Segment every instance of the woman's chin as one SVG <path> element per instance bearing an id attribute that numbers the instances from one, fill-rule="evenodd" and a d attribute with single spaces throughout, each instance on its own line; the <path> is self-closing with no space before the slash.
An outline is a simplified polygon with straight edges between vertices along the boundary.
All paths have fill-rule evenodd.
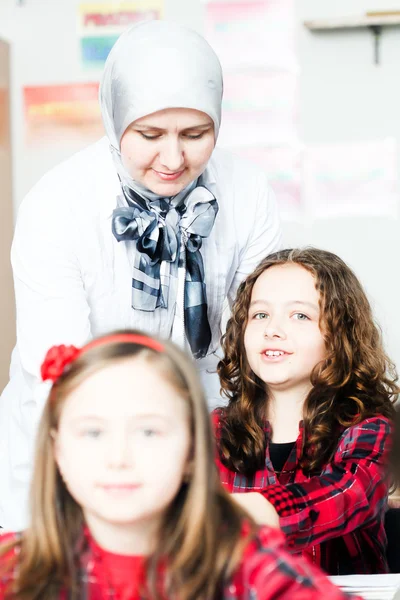
<path id="1" fill-rule="evenodd" d="M 186 187 L 187 183 L 175 182 L 171 182 L 165 183 L 167 182 L 153 183 L 152 181 L 151 185 L 146 185 L 147 188 L 154 193 L 160 196 L 170 197 L 176 195 L 180 192 Z"/>

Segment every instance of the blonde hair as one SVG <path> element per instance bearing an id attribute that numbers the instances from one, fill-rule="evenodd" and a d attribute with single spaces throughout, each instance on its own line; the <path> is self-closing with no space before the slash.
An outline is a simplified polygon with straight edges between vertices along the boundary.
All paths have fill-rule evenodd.
<path id="1" fill-rule="evenodd" d="M 112 334 L 97 339 L 101 342 L 83 351 L 53 384 L 39 426 L 31 491 L 30 528 L 10 544 L 0 546 L 0 556 L 5 556 L 13 547 L 18 550 L 12 562 L 7 564 L 7 573 L 13 570 L 17 573 L 9 587 L 10 596 L 31 600 L 56 598 L 62 589 L 69 589 L 72 598 L 79 598 L 76 546 L 82 534 L 83 518 L 82 510 L 69 493 L 60 475 L 55 458 L 52 432 L 57 429 L 64 403 L 70 393 L 86 378 L 113 362 L 139 357 L 151 363 L 188 403 L 193 444 L 192 449 L 193 470 L 189 482 L 183 482 L 177 495 L 166 511 L 155 552 L 146 562 L 146 588 L 152 598 L 158 598 L 160 588 L 157 578 L 161 561 L 167 565 L 166 589 L 162 593 L 175 594 L 179 591 L 180 600 L 203 600 L 213 598 L 237 565 L 247 539 L 242 536 L 243 519 L 250 523 L 249 536 L 254 530 L 254 524 L 221 487 L 214 463 L 214 446 L 210 420 L 201 386 L 192 360 L 170 343 L 162 342 L 164 350 L 160 352 L 139 343 L 112 341 Z M 124 334 L 139 334 L 134 331 L 125 331 Z M 155 338 L 144 336 L 150 342 Z"/>

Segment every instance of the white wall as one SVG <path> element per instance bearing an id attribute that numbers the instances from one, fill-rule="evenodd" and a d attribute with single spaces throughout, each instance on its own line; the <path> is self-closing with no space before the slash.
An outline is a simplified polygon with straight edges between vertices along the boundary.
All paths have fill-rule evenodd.
<path id="1" fill-rule="evenodd" d="M 362 14 L 369 10 L 400 10 L 400 0 L 335 0 L 330 2 L 318 0 L 297 0 L 299 27 L 299 50 L 301 70 L 300 105 L 300 138 L 306 142 L 326 142 L 370 140 L 393 136 L 400 142 L 400 28 L 384 28 L 381 38 L 381 64 L 377 67 L 373 61 L 373 35 L 365 29 L 347 32 L 312 33 L 299 25 L 305 20 Z M 318 221 L 307 227 L 285 222 L 286 241 L 291 245 L 312 244 L 335 252 L 352 265 L 366 287 L 375 309 L 377 317 L 384 330 L 388 350 L 400 368 L 400 312 L 399 308 L 400 288 L 400 240 L 398 220 L 386 218 L 377 219 L 364 217 Z"/>
<path id="2" fill-rule="evenodd" d="M 301 26 L 302 21 L 308 19 L 361 14 L 367 10 L 400 9 L 400 0 L 297 0 L 299 58 L 302 72 L 300 94 L 300 138 L 306 142 L 326 142 L 380 139 L 388 135 L 395 136 L 400 143 L 400 77 L 400 28 L 384 29 L 381 44 L 381 66 L 373 64 L 373 35 L 366 30 L 312 34 Z M 24 0 L 23 7 L 18 7 L 15 0 L 0 0 L 0 35 L 13 42 L 13 133 L 16 207 L 30 187 L 46 169 L 70 154 L 75 149 L 70 145 L 33 156 L 24 148 L 22 86 L 97 80 L 100 72 L 84 70 L 80 65 L 78 39 L 76 33 L 78 0 Z M 285 222 L 284 228 L 287 245 L 311 244 L 334 250 L 352 265 L 366 286 L 385 331 L 389 351 L 400 367 L 400 326 L 398 260 L 400 256 L 400 239 L 397 221 L 364 217 L 355 219 L 345 218 L 316 223 L 307 226 Z M 200 0 L 165 0 L 165 16 L 202 31 L 203 27 L 204 7 Z"/>

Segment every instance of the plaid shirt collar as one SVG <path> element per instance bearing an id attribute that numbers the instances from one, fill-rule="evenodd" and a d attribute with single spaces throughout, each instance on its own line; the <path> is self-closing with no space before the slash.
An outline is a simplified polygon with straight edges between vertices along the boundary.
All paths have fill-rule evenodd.
<path id="1" fill-rule="evenodd" d="M 304 438 L 304 423 L 303 420 L 299 422 L 299 433 L 294 446 L 291 451 L 282 470 L 278 477 L 275 471 L 271 461 L 268 442 L 266 445 L 266 449 L 265 464 L 268 475 L 268 480 L 269 484 L 277 483 L 278 482 L 284 484 L 290 483 L 293 479 L 293 475 L 298 468 L 299 463 L 302 453 Z M 272 439 L 272 428 L 269 421 L 265 421 L 264 428 L 263 426 L 266 442 Z"/>

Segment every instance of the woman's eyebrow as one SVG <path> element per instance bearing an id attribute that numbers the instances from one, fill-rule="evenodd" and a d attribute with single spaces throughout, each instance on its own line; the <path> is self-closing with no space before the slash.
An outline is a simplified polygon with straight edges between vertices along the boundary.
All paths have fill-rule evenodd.
<path id="1" fill-rule="evenodd" d="M 195 125 L 188 127 L 185 128 L 181 131 L 200 130 L 205 130 L 213 126 L 213 123 L 209 122 L 210 123 Z"/>
<path id="2" fill-rule="evenodd" d="M 159 127 L 148 125 L 144 125 L 136 124 L 132 126 L 134 129 L 141 130 L 163 131 L 165 130 Z"/>
<path id="3" fill-rule="evenodd" d="M 136 124 L 132 127 L 137 130 L 148 131 L 154 131 L 161 132 L 166 130 L 163 128 L 158 127 L 150 125 L 140 124 Z M 210 122 L 210 123 L 194 125 L 183 129 L 180 131 L 185 132 L 195 130 L 206 130 L 213 126 L 213 123 Z"/>

